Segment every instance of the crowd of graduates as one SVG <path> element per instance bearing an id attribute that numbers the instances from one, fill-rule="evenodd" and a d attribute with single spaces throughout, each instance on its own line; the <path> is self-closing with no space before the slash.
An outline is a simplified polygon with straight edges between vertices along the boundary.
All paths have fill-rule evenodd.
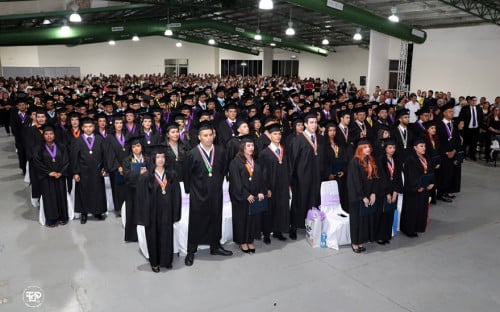
<path id="1" fill-rule="evenodd" d="M 130 76 L 101 76 L 96 77 L 51 79 L 39 78 L 0 80 L 4 102 L 2 106 L 4 125 L 9 125 L 14 136 L 20 170 L 29 176 L 33 204 L 42 197 L 47 227 L 65 225 L 69 221 L 67 194 L 74 191 L 74 211 L 80 214 L 80 224 L 86 224 L 89 215 L 104 221 L 107 209 L 104 177 L 109 176 L 114 206 L 119 217 L 124 202 L 126 209 L 125 242 L 137 242 L 137 225 L 145 226 L 150 263 L 153 271 L 172 266 L 173 224 L 181 219 L 181 183 L 189 198 L 188 248 L 185 264 L 191 266 L 199 244 L 209 244 L 211 254 L 225 256 L 233 255 L 220 244 L 222 221 L 223 182 L 227 179 L 232 207 L 233 239 L 243 253 L 255 253 L 254 239 L 262 239 L 265 244 L 271 243 L 271 236 L 279 240 L 297 239 L 297 228 L 303 228 L 308 209 L 321 206 L 320 188 L 323 181 L 337 181 L 341 206 L 349 214 L 352 249 L 356 254 L 365 251 L 364 243 L 388 244 L 392 236 L 392 225 L 398 197 L 402 195 L 401 231 L 411 238 L 426 230 L 430 205 L 438 200 L 450 203 L 460 191 L 461 167 L 464 158 L 476 159 L 476 148 L 482 132 L 500 133 L 499 106 L 494 104 L 487 118 L 473 95 L 455 100 L 449 93 L 396 95 L 378 88 L 371 94 L 343 81 L 273 77 L 166 76 L 160 75 Z M 267 209 L 255 212 L 256 203 L 265 201 Z"/>

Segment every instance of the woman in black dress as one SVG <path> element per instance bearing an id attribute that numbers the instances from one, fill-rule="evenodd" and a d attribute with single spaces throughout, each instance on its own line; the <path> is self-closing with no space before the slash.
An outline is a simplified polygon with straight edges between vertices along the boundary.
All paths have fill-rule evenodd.
<path id="1" fill-rule="evenodd" d="M 375 160 L 372 154 L 372 147 L 367 139 L 360 139 L 358 143 L 353 159 L 350 161 L 347 172 L 347 183 L 349 199 L 349 212 L 351 243 L 352 251 L 359 254 L 367 249 L 362 244 L 373 240 L 374 236 L 374 220 L 373 213 L 375 212 L 376 196 L 378 192 L 377 187 L 379 179 L 378 168 Z"/>
<path id="2" fill-rule="evenodd" d="M 174 237 L 173 224 L 179 221 L 181 216 L 181 195 L 179 182 L 174 169 L 166 167 L 166 155 L 164 146 L 154 146 L 151 151 L 151 158 L 154 163 L 149 169 L 147 174 L 141 175 L 138 180 L 136 194 L 138 200 L 141 204 L 139 213 L 138 224 L 145 226 L 146 237 L 151 267 L 153 272 L 158 273 L 161 267 L 172 268 L 173 252 L 173 241 Z"/>
<path id="3" fill-rule="evenodd" d="M 43 137 L 44 141 L 43 145 L 36 147 L 33 160 L 33 164 L 36 169 L 40 183 L 41 191 L 44 207 L 44 211 L 46 220 L 45 224 L 50 227 L 55 227 L 57 224 L 64 225 L 68 222 L 68 209 L 67 196 L 66 179 L 69 162 L 69 155 L 66 147 L 62 144 L 56 144 L 55 140 L 54 129 L 52 126 L 45 126 L 43 129 Z"/>
<path id="4" fill-rule="evenodd" d="M 434 182 L 432 178 L 429 184 L 425 183 L 423 177 L 426 175 L 431 175 L 434 171 L 429 159 L 426 158 L 426 146 L 424 140 L 418 139 L 414 141 L 414 152 L 409 155 L 405 164 L 404 172 L 403 204 L 400 223 L 400 230 L 409 237 L 418 237 L 418 233 L 425 232 L 427 223 L 429 203 L 429 192 L 434 186 Z"/>
<path id="5" fill-rule="evenodd" d="M 326 175 L 326 180 L 337 180 L 340 203 L 344 211 L 348 211 L 348 198 L 346 178 L 347 161 L 345 159 L 344 147 L 337 143 L 335 137 L 338 128 L 334 122 L 327 122 L 325 126 L 325 140 L 326 144 L 324 149 L 326 153 L 325 158 L 325 164 L 322 166 L 327 170 Z"/>
<path id="6" fill-rule="evenodd" d="M 183 163 L 185 155 L 188 150 L 185 144 L 180 138 L 179 125 L 175 122 L 171 122 L 165 126 L 165 137 L 167 148 L 167 164 L 174 169 L 177 175 L 179 182 L 182 182 L 183 172 Z"/>
<path id="7" fill-rule="evenodd" d="M 402 192 L 402 165 L 393 157 L 396 150 L 396 144 L 394 140 L 390 139 L 386 139 L 384 142 L 384 154 L 378 158 L 378 164 L 380 179 L 378 189 L 378 196 L 380 199 L 377 205 L 377 211 L 375 215 L 375 239 L 378 244 L 383 245 L 390 243 L 392 236 L 392 227 L 394 219 L 394 210 L 397 208 L 398 194 Z"/>
<path id="8" fill-rule="evenodd" d="M 235 158 L 231 162 L 229 168 L 229 190 L 232 206 L 233 238 L 234 242 L 240 245 L 241 251 L 245 253 L 255 253 L 254 239 L 260 235 L 260 214 L 249 215 L 249 205 L 255 202 L 264 200 L 264 195 L 269 188 L 264 185 L 264 176 L 263 167 L 257 163 L 254 154 L 255 147 L 251 136 L 242 138 L 239 150 Z"/>
<path id="9" fill-rule="evenodd" d="M 440 160 L 441 156 L 439 150 L 439 139 L 437 135 L 437 129 L 435 121 L 429 121 L 424 124 L 425 130 L 424 134 L 424 138 L 426 145 L 426 158 L 430 160 L 430 164 L 434 169 L 435 175 L 439 177 Z M 429 192 L 431 199 L 431 203 L 434 204 L 436 203 L 437 189 L 440 186 L 436 184 Z M 436 178 L 436 181 L 440 180 Z"/>

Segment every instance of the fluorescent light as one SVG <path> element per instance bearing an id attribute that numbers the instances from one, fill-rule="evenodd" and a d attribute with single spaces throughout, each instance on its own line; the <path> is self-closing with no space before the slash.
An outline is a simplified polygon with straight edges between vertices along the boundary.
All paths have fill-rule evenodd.
<path id="1" fill-rule="evenodd" d="M 172 30 L 169 28 L 167 28 L 164 33 L 165 36 L 172 36 L 173 34 Z"/>
<path id="2" fill-rule="evenodd" d="M 52 22 L 48 19 L 44 19 L 42 23 L 44 25 L 50 25 Z"/>
<path id="3" fill-rule="evenodd" d="M 322 45 L 328 45 L 329 44 L 329 40 L 325 38 L 325 39 L 322 40 Z"/>
<path id="4" fill-rule="evenodd" d="M 277 45 L 274 43 L 270 43 L 270 44 L 271 47 L 275 47 Z"/>
<path id="5" fill-rule="evenodd" d="M 288 24 L 289 27 L 287 28 L 285 33 L 287 34 L 285 35 L 291 36 L 295 35 L 295 31 L 292 26 L 293 26 L 293 22 L 291 21 L 289 21 Z"/>
<path id="6" fill-rule="evenodd" d="M 361 30 L 362 29 L 358 28 L 357 27 L 356 32 L 353 37 L 353 39 L 357 41 L 362 40 L 362 36 L 360 32 Z"/>
<path id="7" fill-rule="evenodd" d="M 110 40 L 108 43 L 109 45 L 113 46 L 117 43 L 113 40 Z"/>
<path id="8" fill-rule="evenodd" d="M 215 43 L 216 43 L 214 39 L 209 39 L 208 42 L 210 45 L 215 45 Z"/>
<path id="9" fill-rule="evenodd" d="M 397 13 L 397 9 L 396 7 L 392 7 L 391 9 L 391 13 L 393 13 L 388 17 L 389 21 L 393 22 L 394 23 L 398 23 L 399 21 L 399 17 L 395 14 Z"/>
<path id="10" fill-rule="evenodd" d="M 259 9 L 266 10 L 272 10 L 274 5 L 272 0 L 260 0 L 259 3 Z"/>
<path id="11" fill-rule="evenodd" d="M 180 48 L 181 46 L 182 48 L 182 43 L 181 42 L 177 42 L 176 45 L 176 47 Z"/>
<path id="12" fill-rule="evenodd" d="M 134 42 L 140 41 L 140 38 L 136 35 L 135 34 L 132 38 L 132 41 L 136 41 Z"/>
<path id="13" fill-rule="evenodd" d="M 78 23 L 82 22 L 82 18 L 81 17 L 77 12 L 74 12 L 70 15 L 69 20 L 69 21 L 74 23 Z"/>
<path id="14" fill-rule="evenodd" d="M 254 39 L 258 41 L 262 40 L 262 37 L 260 33 L 260 29 L 258 29 L 257 28 L 256 33 L 254 37 Z"/>

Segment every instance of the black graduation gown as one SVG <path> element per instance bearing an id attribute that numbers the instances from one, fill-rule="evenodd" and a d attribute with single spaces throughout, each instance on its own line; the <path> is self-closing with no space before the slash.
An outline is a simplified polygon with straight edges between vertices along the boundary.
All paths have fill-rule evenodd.
<path id="1" fill-rule="evenodd" d="M 338 151 L 337 156 L 333 147 L 329 142 L 327 138 L 325 138 L 325 142 L 326 142 L 324 150 L 325 152 L 325 158 L 324 156 L 325 163 L 324 165 L 326 169 L 327 175 L 331 174 L 335 175 L 334 180 L 337 181 L 339 196 L 340 203 L 343 210 L 349 212 L 347 184 L 346 182 L 347 178 L 347 174 L 346 174 L 349 161 L 346 158 L 344 147 L 338 144 L 335 145 L 338 147 Z M 342 171 L 344 174 L 340 177 L 338 176 L 338 172 L 333 172 L 335 169 L 344 166 Z"/>
<path id="2" fill-rule="evenodd" d="M 135 136 L 139 135 L 139 127 L 136 123 L 129 129 L 127 124 L 125 123 L 124 122 L 123 130 L 125 134 L 127 140 L 132 137 Z"/>
<path id="3" fill-rule="evenodd" d="M 444 122 L 438 120 L 436 127 L 438 137 L 439 141 L 439 150 L 441 158 L 439 173 L 437 177 L 437 197 L 444 193 L 453 193 L 453 182 L 455 166 L 454 162 L 454 158 L 449 159 L 445 152 L 449 152 L 455 149 L 458 153 L 459 141 L 459 134 L 456 126 L 453 126 L 451 133 L 451 136 L 448 135 L 447 126 Z"/>
<path id="4" fill-rule="evenodd" d="M 106 167 L 109 171 L 109 175 L 112 192 L 114 206 L 116 211 L 120 211 L 121 208 L 126 199 L 127 195 L 127 189 L 124 176 L 119 173 L 118 169 L 122 164 L 123 160 L 128 156 L 128 150 L 125 145 L 122 147 L 120 143 L 114 134 L 110 134 L 104 139 L 105 157 L 105 161 Z M 123 135 L 123 140 L 125 140 L 125 135 Z"/>
<path id="5" fill-rule="evenodd" d="M 145 230 L 150 262 L 151 266 L 171 266 L 173 257 L 173 243 L 174 235 L 173 224 L 181 219 L 181 195 L 179 182 L 174 171 L 165 170 L 168 183 L 165 190 L 167 194 L 162 194 L 162 189 L 155 179 L 154 172 L 146 174 L 140 176 L 137 183 L 136 196 L 137 200 L 142 204 L 139 206 L 138 225 L 145 225 Z"/>
<path id="6" fill-rule="evenodd" d="M 86 140 L 85 135 L 81 135 L 78 139 L 74 140 L 71 147 L 70 157 L 72 169 L 72 174 L 80 174 L 80 182 L 76 183 L 75 196 L 75 212 L 82 213 L 101 214 L 107 212 L 107 206 L 104 179 L 101 171 L 105 169 L 104 158 L 104 142 L 101 136 L 94 135 L 94 143 L 91 155 L 89 149 L 84 140 Z"/>
<path id="7" fill-rule="evenodd" d="M 39 198 L 41 194 L 40 183 L 37 172 L 36 171 L 36 167 L 32 165 L 32 161 L 37 150 L 43 145 L 44 141 L 42 132 L 41 128 L 35 126 L 25 127 L 25 133 L 24 142 L 25 146 L 24 148 L 27 161 L 30 163 L 29 170 L 30 181 L 31 187 L 31 198 Z"/>
<path id="8" fill-rule="evenodd" d="M 458 131 L 457 146 L 457 154 L 456 154 L 454 159 L 453 176 L 452 182 L 450 190 L 450 193 L 457 193 L 461 191 L 462 169 L 462 163 L 457 159 L 458 157 L 458 152 L 461 151 L 465 153 L 463 142 L 464 142 L 464 136 L 463 131 Z"/>
<path id="9" fill-rule="evenodd" d="M 143 152 L 148 146 L 152 146 L 160 144 L 162 139 L 160 134 L 153 130 L 151 130 L 149 138 L 148 135 L 147 137 L 145 132 L 142 128 L 138 131 L 139 133 L 139 135 L 144 136 L 141 140 L 141 144 L 143 147 Z"/>
<path id="10" fill-rule="evenodd" d="M 271 142 L 267 134 L 265 133 L 264 133 L 257 138 L 255 142 L 255 150 L 257 154 L 264 149 L 268 147 Z"/>
<path id="11" fill-rule="evenodd" d="M 305 137 L 306 133 L 297 136 L 292 144 L 290 154 L 290 160 L 292 172 L 292 178 L 291 182 L 292 190 L 291 219 L 291 227 L 304 228 L 307 211 L 313 207 L 320 207 L 321 203 L 321 193 L 320 193 L 322 177 L 322 158 L 324 155 L 322 137 L 316 134 L 318 145 L 316 153 Z"/>
<path id="12" fill-rule="evenodd" d="M 216 127 L 218 144 L 223 146 L 225 147 L 227 143 L 233 137 L 238 133 L 233 129 L 233 125 L 229 126 L 227 118 L 219 122 Z"/>
<path id="13" fill-rule="evenodd" d="M 268 147 L 261 151 L 259 155 L 259 163 L 264 166 L 265 178 L 272 195 L 268 200 L 269 207 L 268 211 L 263 213 L 262 218 L 262 230 L 264 234 L 275 233 L 284 233 L 288 232 L 290 224 L 290 189 L 289 191 L 291 177 L 290 176 L 291 170 L 288 155 L 288 150 L 281 145 L 280 147 L 283 151 L 283 157 L 281 164 L 274 151 L 273 151 Z"/>
<path id="14" fill-rule="evenodd" d="M 124 176 L 126 184 L 127 189 L 126 194 L 126 214 L 125 233 L 124 240 L 127 242 L 137 242 L 138 240 L 137 234 L 138 214 L 138 207 L 142 206 L 142 203 L 136 199 L 136 188 L 140 175 L 140 167 L 136 168 L 132 168 L 131 164 L 136 162 L 132 154 L 123 160 L 122 164 Z M 148 159 L 143 155 L 143 161 L 141 167 L 148 167 Z"/>
<path id="15" fill-rule="evenodd" d="M 16 109 L 11 109 L 10 123 L 11 129 L 15 139 L 15 145 L 17 152 L 19 163 L 19 167 L 25 174 L 27 158 L 26 157 L 24 141 L 24 134 L 29 118 L 26 112 L 24 116 L 24 121 L 21 115 L 19 115 L 19 111 Z"/>
<path id="16" fill-rule="evenodd" d="M 377 198 L 381 199 L 377 203 L 377 211 L 374 217 L 375 219 L 375 240 L 384 241 L 389 241 L 392 237 L 392 227 L 394 219 L 394 211 L 387 212 L 383 212 L 383 206 L 387 196 L 388 195 L 392 196 L 393 192 L 401 193 L 403 192 L 402 177 L 402 164 L 393 158 L 394 164 L 394 171 L 391 180 L 391 174 L 388 165 L 388 159 L 386 155 L 383 156 L 379 157 L 377 161 L 379 177 L 380 177 L 379 182 Z"/>
<path id="17" fill-rule="evenodd" d="M 407 158 L 414 152 L 413 146 L 413 142 L 415 138 L 413 133 L 408 126 L 406 130 L 407 133 L 406 138 L 406 143 L 403 135 L 399 129 L 399 127 L 395 127 L 391 134 L 391 138 L 395 139 L 396 147 L 396 151 L 394 156 L 398 161 L 404 165 Z"/>
<path id="18" fill-rule="evenodd" d="M 238 152 L 240 147 L 241 142 L 241 138 L 240 136 L 237 136 L 233 137 L 227 142 L 226 147 L 226 157 L 227 163 L 231 163 L 231 162 L 234 158 Z"/>
<path id="19" fill-rule="evenodd" d="M 184 184 L 185 192 L 190 195 L 190 206 L 188 234 L 188 253 L 195 253 L 199 244 L 210 244 L 211 248 L 216 248 L 220 245 L 220 241 L 222 234 L 222 215 L 223 193 L 222 184 L 227 172 L 225 149 L 219 145 L 214 146 L 214 161 L 212 171 L 212 176 L 209 175 L 197 145 L 187 153 L 184 163 Z"/>
<path id="20" fill-rule="evenodd" d="M 369 241 L 373 241 L 375 228 L 374 227 L 374 216 L 360 216 L 360 204 L 363 198 L 369 198 L 372 193 L 377 195 L 378 191 L 377 185 L 378 183 L 378 179 L 374 177 L 368 179 L 365 171 L 359 162 L 359 158 L 353 158 L 348 166 L 347 175 L 347 183 L 349 199 L 349 214 L 351 243 L 354 244 L 362 244 Z"/>
<path id="21" fill-rule="evenodd" d="M 436 166 L 440 166 L 441 158 L 439 152 L 439 146 L 438 142 L 435 141 L 433 145 L 429 138 L 426 137 L 428 136 L 424 136 L 424 137 L 426 141 L 426 158 L 430 160 L 434 169 L 435 179 L 436 182 L 434 187 L 429 191 L 429 195 L 434 202 L 436 199 L 436 191 L 439 186 L 438 184 L 440 172 L 439 168 L 436 168 Z"/>
<path id="22" fill-rule="evenodd" d="M 234 158 L 231 162 L 229 168 L 229 192 L 231 200 L 232 208 L 233 241 L 238 244 L 253 243 L 255 237 L 260 237 L 260 214 L 249 215 L 249 203 L 246 199 L 251 195 L 257 196 L 258 193 L 266 194 L 267 190 L 264 184 L 264 175 L 263 168 L 259 163 L 255 162 L 253 174 L 250 181 L 250 176 L 243 162 L 239 158 Z"/>
<path id="23" fill-rule="evenodd" d="M 352 121 L 349 125 L 349 135 L 351 140 L 355 143 L 360 139 L 362 138 L 366 138 L 373 145 L 375 136 L 373 132 L 373 128 L 369 125 L 369 123 L 365 121 L 364 123 L 365 131 L 366 132 L 365 136 L 362 136 L 362 128 L 356 121 Z M 339 128 L 337 131 L 341 131 Z"/>
<path id="24" fill-rule="evenodd" d="M 344 159 L 347 163 L 351 161 L 354 155 L 354 144 L 353 137 L 348 133 L 347 139 L 340 127 L 337 127 L 337 129 L 335 137 L 335 142 L 337 142 L 340 146 L 343 151 L 344 155 Z"/>
<path id="25" fill-rule="evenodd" d="M 167 167 L 172 168 L 174 168 L 178 178 L 181 183 L 182 183 L 184 174 L 183 173 L 183 164 L 186 154 L 188 150 L 185 144 L 180 140 L 178 141 L 177 156 L 173 149 L 167 141 L 166 145 L 168 146 L 166 155 L 167 159 Z"/>
<path id="26" fill-rule="evenodd" d="M 46 149 L 45 145 L 39 146 L 38 150 L 34 153 L 33 164 L 36 169 L 40 183 L 41 194 L 43 199 L 45 216 L 47 225 L 55 224 L 58 221 L 68 221 L 68 211 L 67 194 L 66 181 L 67 169 L 69 165 L 69 157 L 68 152 L 65 146 L 60 144 L 54 144 L 56 149 L 55 162 Z M 58 179 L 49 176 L 49 172 L 58 172 L 63 175 Z"/>
<path id="27" fill-rule="evenodd" d="M 418 192 L 419 184 L 421 176 L 424 175 L 424 168 L 417 155 L 414 153 L 409 156 L 405 164 L 404 169 L 403 203 L 400 222 L 400 230 L 404 233 L 408 235 L 414 234 L 418 232 L 425 232 L 427 223 L 429 204 L 429 192 L 426 188 L 423 192 Z M 433 173 L 433 167 L 428 165 L 428 173 Z M 426 163 L 430 164 L 429 158 Z"/>

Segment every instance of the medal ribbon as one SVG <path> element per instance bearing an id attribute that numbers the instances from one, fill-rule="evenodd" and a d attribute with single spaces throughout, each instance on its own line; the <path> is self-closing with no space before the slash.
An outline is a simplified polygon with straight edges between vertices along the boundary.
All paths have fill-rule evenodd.
<path id="1" fill-rule="evenodd" d="M 125 125 L 129 133 L 135 134 L 136 129 L 136 125 L 134 124 L 132 128 L 129 128 L 128 124 Z"/>
<path id="2" fill-rule="evenodd" d="M 99 132 L 103 138 L 106 138 L 107 136 L 107 134 L 105 130 L 103 131 L 99 130 Z"/>
<path id="3" fill-rule="evenodd" d="M 339 149 L 338 144 L 337 146 L 334 142 L 332 145 L 331 143 L 331 146 L 334 152 L 336 158 L 338 158 Z"/>
<path id="4" fill-rule="evenodd" d="M 252 159 L 252 161 L 247 160 L 246 164 L 245 165 L 246 168 L 248 172 L 250 177 L 254 176 L 253 175 L 254 167 L 255 167 L 255 163 Z"/>
<path id="5" fill-rule="evenodd" d="M 23 123 L 25 123 L 27 116 L 26 114 L 18 113 L 18 115 L 20 119 L 22 122 Z"/>
<path id="6" fill-rule="evenodd" d="M 271 145 L 268 146 L 268 147 L 273 153 L 277 158 L 280 163 L 283 161 L 284 150 L 283 146 L 279 145 L 280 152 L 278 155 L 275 150 L 275 149 L 271 147 Z"/>
<path id="7" fill-rule="evenodd" d="M 424 173 L 427 173 L 428 167 L 427 161 L 426 159 L 419 156 L 420 157 L 418 157 L 424 169 Z"/>
<path id="8" fill-rule="evenodd" d="M 306 132 L 303 132 L 303 134 L 306 139 L 313 149 L 315 153 L 316 156 L 317 154 L 317 135 L 314 136 L 314 142 L 312 142 L 312 141 L 309 137 L 309 136 L 304 133 Z"/>
<path id="9" fill-rule="evenodd" d="M 200 152 L 201 155 L 208 173 L 210 174 L 211 173 L 213 169 L 212 169 L 215 156 L 215 147 L 213 147 L 213 149 L 212 153 L 209 153 L 212 155 L 207 155 L 203 148 L 202 149 L 201 145 L 198 145 L 197 147 Z"/>
<path id="10" fill-rule="evenodd" d="M 170 142 L 168 143 L 176 158 L 177 160 L 178 156 L 178 144 L 177 147 L 174 147 Z"/>
<path id="11" fill-rule="evenodd" d="M 392 179 L 394 175 L 395 168 L 394 161 L 390 159 L 387 159 L 387 167 L 389 171 L 390 175 L 391 180 Z"/>
<path id="12" fill-rule="evenodd" d="M 76 138 L 80 136 L 81 130 L 79 129 L 76 131 L 71 130 L 71 132 L 74 138 Z"/>
<path id="13" fill-rule="evenodd" d="M 443 119 L 448 136 L 449 141 L 452 137 L 453 124 L 450 121 L 450 127 L 448 127 L 448 122 L 447 122 L 444 120 Z M 451 126 L 451 130 L 450 128 Z"/>
<path id="14" fill-rule="evenodd" d="M 149 134 L 145 132 L 145 137 L 148 142 L 149 142 L 151 141 L 152 131 L 151 129 L 149 132 Z"/>
<path id="15" fill-rule="evenodd" d="M 85 137 L 84 141 L 88 147 L 90 151 L 91 150 L 92 150 L 94 144 L 95 138 L 91 136 L 91 137 L 86 138 Z M 90 138 L 90 144 L 89 142 L 89 138 Z"/>
<path id="16" fill-rule="evenodd" d="M 125 146 L 125 138 L 122 133 L 119 137 L 116 133 L 115 136 L 115 137 L 119 143 L 122 148 L 126 147 Z"/>
<path id="17" fill-rule="evenodd" d="M 161 177 L 157 171 L 155 171 L 155 178 L 157 182 L 160 186 L 163 192 L 164 192 L 168 184 L 168 179 L 166 179 L 166 176 L 165 171 Z"/>
<path id="18" fill-rule="evenodd" d="M 55 143 L 51 146 L 47 146 L 49 145 L 45 144 L 45 147 L 50 156 L 51 156 L 52 160 L 55 160 L 57 148 L 57 147 Z"/>
<path id="19" fill-rule="evenodd" d="M 404 147 L 406 148 L 407 144 L 407 142 L 408 128 L 406 131 L 406 135 L 403 134 L 403 132 L 399 126 L 398 129 L 401 135 L 401 139 L 402 137 Z"/>

